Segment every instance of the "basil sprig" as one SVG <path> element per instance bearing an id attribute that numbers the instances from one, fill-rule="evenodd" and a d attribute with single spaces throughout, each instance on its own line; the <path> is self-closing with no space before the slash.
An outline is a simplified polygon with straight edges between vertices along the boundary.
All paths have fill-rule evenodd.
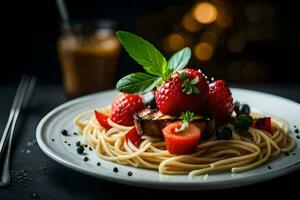
<path id="1" fill-rule="evenodd" d="M 134 94 L 139 94 L 144 93 L 148 91 L 150 91 L 158 84 L 162 81 L 162 78 L 161 77 L 153 76 L 149 74 L 140 72 L 136 72 L 138 73 L 133 73 L 128 75 L 124 77 L 119 81 L 118 82 L 116 86 L 119 91 Z"/>
<path id="2" fill-rule="evenodd" d="M 176 132 L 180 132 L 184 131 L 188 128 L 190 120 L 191 121 L 193 121 L 194 113 L 192 112 L 186 111 L 188 112 L 182 112 L 181 114 L 182 124 L 180 128 L 176 128 L 175 131 Z"/>
<path id="3" fill-rule="evenodd" d="M 118 38 L 122 45 L 130 56 L 138 63 L 143 66 L 144 70 L 148 73 L 143 73 L 141 72 L 130 74 L 126 76 L 119 80 L 115 88 L 121 92 L 137 94 L 142 94 L 152 90 L 163 81 L 169 79 L 172 74 L 177 71 L 182 69 L 186 66 L 189 61 L 191 57 L 191 51 L 189 47 L 184 48 L 172 55 L 168 62 L 161 52 L 154 47 L 151 43 L 136 35 L 128 32 L 122 31 L 118 31 L 117 34 Z"/>
<path id="4" fill-rule="evenodd" d="M 188 64 L 189 60 L 191 57 L 191 52 L 190 48 L 186 47 L 177 52 L 172 55 L 168 62 L 168 68 L 170 68 L 174 70 L 174 71 L 178 71 L 182 69 Z"/>

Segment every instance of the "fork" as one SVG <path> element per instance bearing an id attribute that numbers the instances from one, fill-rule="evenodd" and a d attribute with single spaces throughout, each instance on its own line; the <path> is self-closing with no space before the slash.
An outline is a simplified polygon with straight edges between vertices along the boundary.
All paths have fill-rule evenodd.
<path id="1" fill-rule="evenodd" d="M 1 168 L 0 175 L 0 187 L 3 187 L 9 185 L 11 181 L 10 166 L 10 157 L 12 140 L 15 127 L 18 117 L 21 111 L 22 107 L 26 107 L 28 104 L 34 88 L 36 80 L 36 77 L 24 76 L 23 76 L 18 86 L 12 105 L 6 126 L 0 141 L 0 170 Z M 2 165 L 1 167 L 1 163 L 2 161 Z"/>

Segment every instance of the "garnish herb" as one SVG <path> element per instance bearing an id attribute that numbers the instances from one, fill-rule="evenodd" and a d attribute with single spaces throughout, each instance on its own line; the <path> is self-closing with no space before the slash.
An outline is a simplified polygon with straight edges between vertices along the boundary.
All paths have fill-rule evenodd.
<path id="1" fill-rule="evenodd" d="M 141 65 L 142 65 L 146 72 L 150 74 L 159 76 L 164 75 L 167 68 L 167 62 L 164 56 L 162 55 L 160 51 L 155 48 L 151 43 L 136 35 L 128 32 L 118 31 L 117 34 L 118 38 L 125 49 L 132 58 Z"/>
<path id="2" fill-rule="evenodd" d="M 168 68 L 171 69 L 173 70 L 171 71 L 178 71 L 184 68 L 188 63 L 191 56 L 191 52 L 189 48 L 187 47 L 185 48 L 184 48 L 172 55 L 168 62 Z"/>
<path id="3" fill-rule="evenodd" d="M 189 61 L 191 57 L 191 50 L 187 47 L 179 51 L 172 55 L 168 62 L 161 52 L 154 47 L 151 43 L 136 35 L 131 33 L 122 31 L 118 31 L 117 34 L 118 38 L 122 45 L 131 57 L 142 66 L 147 73 L 140 72 L 131 74 L 128 75 L 119 80 L 115 88 L 121 92 L 137 94 L 140 94 L 148 92 L 154 89 L 158 85 L 164 81 L 170 78 L 173 73 L 182 69 L 186 66 Z"/>
<path id="4" fill-rule="evenodd" d="M 128 75 L 124 77 L 118 81 L 116 87 L 119 91 L 129 93 L 136 94 L 145 93 L 152 90 L 157 85 L 162 82 L 162 78 L 145 73 L 139 72 L 135 73 L 133 73 Z"/>
<path id="5" fill-rule="evenodd" d="M 184 112 L 182 113 L 180 118 L 182 119 L 182 124 L 180 128 L 176 128 L 175 131 L 175 132 L 179 132 L 184 131 L 188 128 L 189 124 L 189 122 L 193 120 L 194 114 L 195 113 L 191 112 L 187 111 L 188 112 Z"/>
<path id="6" fill-rule="evenodd" d="M 253 121 L 253 118 L 251 116 L 243 114 L 242 114 L 238 116 L 233 123 L 234 127 L 237 131 L 243 131 L 248 130 L 248 128 L 252 125 Z"/>
<path id="7" fill-rule="evenodd" d="M 183 92 L 189 95 L 193 93 L 198 94 L 200 93 L 199 89 L 195 86 L 199 81 L 199 77 L 195 77 L 193 80 L 189 80 L 187 74 L 184 72 L 178 72 L 178 74 L 180 78 L 183 82 L 182 87 L 183 88 L 182 91 Z"/>

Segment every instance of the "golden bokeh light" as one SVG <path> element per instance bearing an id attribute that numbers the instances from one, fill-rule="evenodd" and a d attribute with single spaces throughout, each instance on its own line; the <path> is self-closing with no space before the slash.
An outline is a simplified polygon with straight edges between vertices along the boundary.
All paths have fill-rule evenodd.
<path id="1" fill-rule="evenodd" d="M 194 48 L 194 54 L 196 58 L 202 61 L 206 61 L 210 59 L 212 57 L 214 50 L 213 46 L 209 43 L 205 42 L 201 42 L 197 44 Z"/>
<path id="2" fill-rule="evenodd" d="M 187 31 L 192 32 L 196 32 L 200 30 L 202 26 L 199 22 L 196 21 L 190 13 L 187 13 L 182 19 L 182 25 Z"/>
<path id="3" fill-rule="evenodd" d="M 185 47 L 186 43 L 184 38 L 181 34 L 177 33 L 172 33 L 165 38 L 163 46 L 164 46 L 165 51 L 169 53 L 177 51 L 182 48 Z"/>
<path id="4" fill-rule="evenodd" d="M 217 16 L 217 11 L 216 7 L 212 4 L 208 2 L 204 2 L 197 4 L 193 10 L 193 15 L 195 19 L 196 20 L 201 23 L 204 24 L 208 24 L 212 23 L 216 20 Z"/>

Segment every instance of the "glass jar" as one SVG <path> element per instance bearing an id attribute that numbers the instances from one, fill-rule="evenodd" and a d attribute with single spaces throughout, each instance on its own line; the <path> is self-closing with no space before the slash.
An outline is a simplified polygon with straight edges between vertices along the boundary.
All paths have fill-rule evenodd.
<path id="1" fill-rule="evenodd" d="M 116 22 L 109 20 L 95 20 L 91 21 L 80 21 L 62 24 L 61 29 L 61 34 L 57 44 L 58 50 L 58 55 L 60 62 L 62 73 L 63 84 L 66 92 L 69 97 L 75 97 L 90 93 L 92 93 L 113 88 L 114 84 L 117 65 L 120 52 L 120 44 L 115 34 Z"/>

